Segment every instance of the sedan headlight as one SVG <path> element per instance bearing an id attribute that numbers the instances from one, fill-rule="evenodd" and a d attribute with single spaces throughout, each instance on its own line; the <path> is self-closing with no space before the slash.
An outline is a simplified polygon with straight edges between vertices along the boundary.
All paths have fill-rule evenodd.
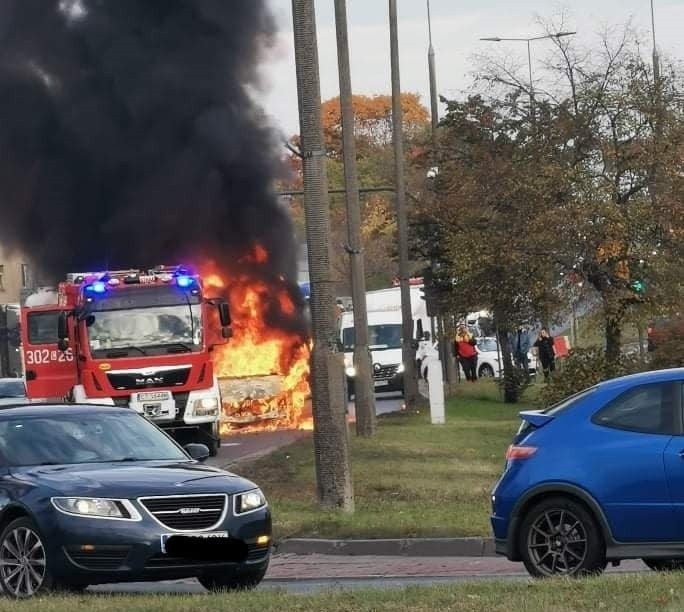
<path id="1" fill-rule="evenodd" d="M 234 509 L 236 515 L 245 514 L 259 509 L 267 505 L 265 497 L 260 489 L 255 489 L 241 494 L 235 495 Z"/>
<path id="2" fill-rule="evenodd" d="M 72 515 L 84 517 L 117 519 L 130 520 L 140 520 L 140 515 L 128 500 L 95 498 L 75 497 L 53 497 L 51 501 L 54 507 L 61 512 Z"/>
<path id="3" fill-rule="evenodd" d="M 194 401 L 193 414 L 198 417 L 213 416 L 218 415 L 219 407 L 219 403 L 217 397 L 208 397 L 200 399 Z"/>

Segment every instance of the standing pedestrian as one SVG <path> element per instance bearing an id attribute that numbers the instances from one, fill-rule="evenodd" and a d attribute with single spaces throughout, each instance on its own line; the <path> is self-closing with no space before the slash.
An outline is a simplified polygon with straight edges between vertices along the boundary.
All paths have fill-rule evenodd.
<path id="1" fill-rule="evenodd" d="M 525 327 L 519 326 L 516 332 L 509 334 L 509 339 L 513 358 L 516 365 L 519 368 L 523 371 L 526 377 L 529 377 L 529 362 L 528 353 L 531 347 L 531 343 L 529 335 Z"/>
<path id="2" fill-rule="evenodd" d="M 541 362 L 545 381 L 549 380 L 550 373 L 555 371 L 555 359 L 554 340 L 545 328 L 542 328 L 538 338 L 534 345 L 537 349 L 538 353 L 538 357 Z"/>
<path id="3" fill-rule="evenodd" d="M 470 333 L 465 325 L 459 325 L 454 342 L 455 352 L 457 357 L 465 374 L 466 380 L 474 383 L 477 379 L 477 362 L 478 358 L 477 347 L 477 339 Z"/>

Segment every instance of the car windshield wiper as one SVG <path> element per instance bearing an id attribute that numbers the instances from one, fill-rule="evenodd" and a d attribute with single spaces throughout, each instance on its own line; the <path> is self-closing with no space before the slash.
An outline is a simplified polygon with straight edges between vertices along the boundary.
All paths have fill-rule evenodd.
<path id="1" fill-rule="evenodd" d="M 130 346 L 118 347 L 116 349 L 112 349 L 107 353 L 107 357 L 112 357 L 121 356 L 122 353 L 128 354 L 128 352 L 133 351 L 137 351 L 146 357 L 147 353 L 144 349 L 137 346 L 131 345 Z"/>
<path id="2" fill-rule="evenodd" d="M 192 352 L 192 348 L 188 344 L 180 342 L 175 342 L 162 345 L 170 351 L 175 350 L 175 351 L 180 350 L 184 352 Z"/>

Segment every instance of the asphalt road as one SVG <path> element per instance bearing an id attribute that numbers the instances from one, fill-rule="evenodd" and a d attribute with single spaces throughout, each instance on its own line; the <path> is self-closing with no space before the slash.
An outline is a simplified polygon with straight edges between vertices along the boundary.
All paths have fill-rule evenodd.
<path id="1" fill-rule="evenodd" d="M 467 582 L 532 580 L 525 571 L 522 564 L 509 562 L 501 557 L 354 557 L 317 555 L 305 556 L 277 555 L 273 557 L 267 577 L 258 588 L 262 590 L 278 590 L 298 594 L 335 590 L 392 589 L 418 585 L 422 586 L 454 584 Z M 206 592 L 195 579 L 152 583 L 131 583 L 91 587 L 90 592 L 128 594 L 200 594 Z M 640 560 L 626 561 L 618 568 L 608 567 L 606 573 L 639 573 L 649 571 Z"/>

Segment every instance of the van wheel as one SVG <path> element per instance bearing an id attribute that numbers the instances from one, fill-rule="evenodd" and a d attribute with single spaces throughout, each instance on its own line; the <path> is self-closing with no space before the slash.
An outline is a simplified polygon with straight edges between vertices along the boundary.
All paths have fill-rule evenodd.
<path id="1" fill-rule="evenodd" d="M 574 577 L 601 573 L 605 567 L 605 546 L 598 526 L 594 518 L 584 506 L 570 498 L 560 497 L 553 497 L 542 500 L 528 511 L 519 531 L 519 548 L 524 565 L 530 574 L 535 577 L 547 577 L 561 575 Z"/>

